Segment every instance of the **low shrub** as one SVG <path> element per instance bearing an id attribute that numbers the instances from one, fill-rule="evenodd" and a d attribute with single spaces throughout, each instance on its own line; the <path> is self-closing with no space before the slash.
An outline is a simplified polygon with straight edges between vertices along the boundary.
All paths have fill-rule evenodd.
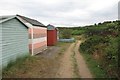
<path id="1" fill-rule="evenodd" d="M 99 36 L 94 35 L 94 36 L 89 37 L 85 42 L 80 45 L 80 49 L 86 53 L 92 54 L 97 48 L 95 48 L 95 46 L 102 43 L 102 44 L 106 44 L 108 42 L 108 38 L 106 36 L 106 38 Z"/>

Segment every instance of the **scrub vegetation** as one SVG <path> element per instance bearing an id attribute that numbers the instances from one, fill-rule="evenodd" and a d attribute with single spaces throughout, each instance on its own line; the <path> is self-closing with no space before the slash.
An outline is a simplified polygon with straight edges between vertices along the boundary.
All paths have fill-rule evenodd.
<path id="1" fill-rule="evenodd" d="M 101 23 L 96 24 L 88 26 L 80 27 L 65 28 L 63 27 L 59 28 L 60 32 L 61 31 L 64 29 L 71 29 L 72 36 L 75 36 L 76 39 L 81 40 L 83 41 L 81 45 L 80 44 L 80 48 L 79 50 L 83 55 L 91 71 L 96 78 L 99 77 L 106 78 L 104 77 L 109 78 L 117 78 L 115 77 L 119 78 L 118 71 L 119 71 L 118 68 L 118 55 L 119 51 L 120 35 L 118 35 L 120 30 L 120 21 L 116 21 L 118 20 L 114 21 L 108 21 Z M 79 36 L 83 35 L 82 36 L 82 37 Z"/>
<path id="2" fill-rule="evenodd" d="M 60 27 L 59 29 L 60 33 L 60 37 L 63 38 L 67 39 L 68 38 L 74 37 L 77 41 L 72 43 L 59 42 L 54 46 L 48 48 L 47 51 L 45 51 L 42 53 L 35 56 L 29 56 L 22 59 L 20 59 L 13 63 L 10 63 L 7 68 L 3 70 L 3 74 L 2 72 L 4 78 L 28 78 L 55 78 L 53 77 L 62 78 L 70 78 L 74 77 L 77 78 L 84 77 L 90 72 L 91 74 L 87 75 L 90 77 L 92 73 L 92 77 L 95 78 L 119 78 L 118 71 L 118 57 L 120 45 L 120 37 L 119 33 L 120 29 L 120 22 L 118 21 L 109 21 L 101 23 L 100 23 L 88 26 L 80 27 L 74 27 L 70 28 Z M 84 67 L 86 69 L 81 68 L 81 66 L 86 66 L 86 68 Z M 82 76 L 83 72 L 85 74 Z M 81 56 L 82 54 L 83 58 Z M 88 69 L 89 67 L 90 71 Z M 80 72 L 81 70 L 82 72 L 82 73 Z M 81 42 L 82 40 L 82 44 Z M 78 50 L 79 48 L 79 52 Z M 84 65 L 83 63 L 84 61 Z M 87 63 L 87 67 L 86 65 Z"/>
<path id="3" fill-rule="evenodd" d="M 117 21 L 112 21 L 114 22 L 109 22 L 99 23 L 97 26 L 97 24 L 92 26 L 92 27 L 87 28 L 85 33 L 84 33 L 86 36 L 85 35 L 86 39 L 80 46 L 80 52 L 81 50 L 84 54 L 88 54 L 93 56 L 91 58 L 95 59 L 96 61 L 97 59 L 98 67 L 99 67 L 104 70 L 107 74 L 106 73 L 107 77 L 113 78 L 118 77 L 116 78 L 120 77 L 118 75 L 118 52 L 119 54 L 118 49 L 118 43 L 119 45 L 118 41 L 120 37 L 118 34 L 119 28 L 119 24 L 118 26 L 119 22 Z"/>

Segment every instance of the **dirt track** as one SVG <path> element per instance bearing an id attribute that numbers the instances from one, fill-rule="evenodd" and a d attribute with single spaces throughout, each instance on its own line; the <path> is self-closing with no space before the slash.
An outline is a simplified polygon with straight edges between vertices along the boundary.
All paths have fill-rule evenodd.
<path id="1" fill-rule="evenodd" d="M 78 49 L 79 51 L 79 46 L 81 42 L 82 41 L 78 41 L 75 45 L 75 43 L 72 43 L 69 47 L 64 53 L 63 59 L 62 57 L 61 59 L 61 63 L 60 68 L 57 73 L 56 76 L 56 77 L 63 78 L 76 78 L 72 75 L 74 75 L 74 65 L 72 64 L 74 64 L 72 60 L 71 59 L 71 55 L 75 54 L 74 58 L 76 59 L 77 68 L 78 68 L 77 72 L 79 76 L 79 78 L 92 78 L 92 76 L 83 58 L 79 52 Z"/>
<path id="2" fill-rule="evenodd" d="M 84 59 L 81 55 L 78 50 L 79 50 L 79 48 L 81 41 L 78 41 L 75 47 L 75 56 L 76 58 L 79 71 L 79 74 L 81 78 L 92 78 L 92 76 L 86 64 Z"/>
<path id="3" fill-rule="evenodd" d="M 61 63 L 60 70 L 59 68 L 57 75 L 56 73 L 56 77 L 57 77 L 60 78 L 58 77 L 63 78 L 71 78 L 73 73 L 72 63 L 70 59 L 71 59 L 72 51 L 73 48 L 75 43 L 72 43 L 68 49 L 64 52 L 64 55 L 62 59 L 61 57 Z"/>

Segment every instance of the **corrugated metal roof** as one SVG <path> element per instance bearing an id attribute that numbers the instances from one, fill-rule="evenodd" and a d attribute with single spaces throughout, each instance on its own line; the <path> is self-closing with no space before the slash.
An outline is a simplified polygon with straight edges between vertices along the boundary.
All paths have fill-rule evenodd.
<path id="1" fill-rule="evenodd" d="M 35 26 L 46 27 L 45 25 L 38 21 L 24 16 L 18 15 L 17 16 L 23 19 L 31 24 Z"/>

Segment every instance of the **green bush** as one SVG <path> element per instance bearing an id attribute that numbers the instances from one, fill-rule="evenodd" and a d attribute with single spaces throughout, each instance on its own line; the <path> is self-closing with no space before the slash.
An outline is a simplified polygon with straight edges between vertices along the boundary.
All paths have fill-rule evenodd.
<path id="1" fill-rule="evenodd" d="M 105 54 L 104 54 L 104 58 L 105 60 L 104 60 L 105 62 L 102 63 L 103 65 L 105 65 L 105 68 L 106 70 L 109 73 L 109 76 L 114 76 L 115 77 L 117 75 L 117 69 L 118 69 L 118 54 L 119 52 L 118 52 L 118 38 L 109 37 L 109 43 L 108 46 L 105 48 L 104 52 Z M 106 63 L 105 62 L 106 62 Z M 110 73 L 111 72 L 111 73 Z"/>
<path id="2" fill-rule="evenodd" d="M 87 27 L 86 28 L 85 34 L 86 36 L 86 41 L 81 44 L 80 47 L 80 51 L 82 51 L 82 53 L 87 53 L 83 55 L 85 55 L 94 54 L 92 53 L 97 53 L 97 54 L 99 57 L 99 59 L 96 59 L 97 63 L 99 63 L 101 68 L 105 70 L 107 73 L 108 77 L 111 77 L 109 78 L 114 77 L 112 78 L 117 77 L 118 79 L 118 63 L 119 65 L 118 60 L 119 58 L 118 57 L 120 50 L 120 25 L 119 27 L 120 21 L 114 21 L 112 22 L 108 22 L 100 23 L 100 24 Z M 91 58 L 93 58 L 92 56 Z"/>
<path id="3" fill-rule="evenodd" d="M 80 49 L 86 53 L 92 54 L 92 52 L 94 52 L 96 48 L 94 47 L 97 45 L 101 43 L 106 44 L 108 42 L 108 38 L 106 36 L 106 38 L 99 36 L 93 35 L 95 36 L 92 36 L 83 43 L 80 45 Z"/>
<path id="4" fill-rule="evenodd" d="M 72 35 L 80 35 L 84 33 L 86 31 L 84 30 L 73 30 L 72 33 Z"/>
<path id="5" fill-rule="evenodd" d="M 64 39 L 68 39 L 71 38 L 72 34 L 72 30 L 70 29 L 64 29 L 59 33 L 61 33 L 61 37 Z"/>

